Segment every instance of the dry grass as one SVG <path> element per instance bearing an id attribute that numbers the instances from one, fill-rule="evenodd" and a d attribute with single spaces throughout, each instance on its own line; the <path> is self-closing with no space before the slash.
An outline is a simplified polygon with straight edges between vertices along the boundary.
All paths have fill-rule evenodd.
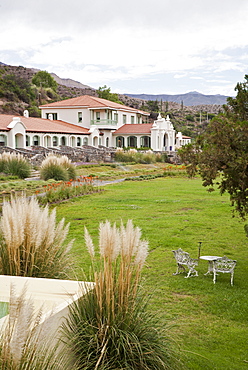
<path id="1" fill-rule="evenodd" d="M 70 159 L 66 156 L 65 155 L 61 156 L 57 156 L 53 154 L 49 153 L 46 158 L 42 161 L 41 168 L 42 168 L 48 165 L 52 164 L 62 166 L 66 168 L 68 168 L 72 164 Z"/>
<path id="2" fill-rule="evenodd" d="M 76 171 L 75 167 L 67 156 L 63 155 L 64 156 L 58 156 L 51 154 L 49 154 L 43 161 L 41 164 L 40 171 L 40 175 L 42 179 L 47 180 L 51 178 L 58 180 L 67 181 L 71 179 L 75 180 L 76 176 Z"/>
<path id="3" fill-rule="evenodd" d="M 125 227 L 122 223 L 119 229 L 114 223 L 112 227 L 109 221 L 99 224 L 99 248 L 95 249 L 93 242 L 85 227 L 85 241 L 92 260 L 92 270 L 95 284 L 95 288 L 71 306 L 69 317 L 63 327 L 64 341 L 70 350 L 70 366 L 65 365 L 65 369 L 104 370 L 115 370 L 120 369 L 131 370 L 161 370 L 178 368 L 171 356 L 171 349 L 164 331 L 159 328 L 155 317 L 146 311 L 146 300 L 140 291 L 141 271 L 148 253 L 148 242 L 141 239 L 141 230 L 133 224 L 129 219 Z"/>
<path id="4" fill-rule="evenodd" d="M 21 154 L 17 153 L 3 152 L 0 156 L 0 172 L 10 175 L 18 176 L 20 178 L 30 177 L 31 168 L 30 164 Z"/>
<path id="5" fill-rule="evenodd" d="M 42 208 L 40 207 L 36 198 L 32 197 L 28 199 L 24 197 L 14 198 L 9 202 L 5 201 L 2 208 L 2 216 L 0 220 L 1 243 L 0 244 L 0 273 L 8 275 L 55 278 L 66 278 L 69 265 L 69 257 L 68 253 L 72 245 L 72 241 L 66 247 L 65 242 L 69 229 L 69 224 L 65 225 L 64 218 L 56 225 L 56 208 L 49 213 L 48 207 Z"/>
<path id="6" fill-rule="evenodd" d="M 115 223 L 112 227 L 109 221 L 100 224 L 99 229 L 99 240 L 100 256 L 102 264 L 102 268 L 98 273 L 96 270 L 94 274 L 96 286 L 96 294 L 99 305 L 99 312 L 106 310 L 107 325 L 110 325 L 120 313 L 124 314 L 133 309 L 136 302 L 142 267 L 148 254 L 148 242 L 141 240 L 141 230 L 137 227 L 135 227 L 130 219 L 125 228 L 123 224 L 118 229 Z M 94 261 L 95 256 L 93 243 L 87 230 L 85 227 L 85 241 L 90 254 Z"/>
<path id="7" fill-rule="evenodd" d="M 46 324 L 42 322 L 42 310 L 35 312 L 33 303 L 31 299 L 26 299 L 26 286 L 19 297 L 15 293 L 14 286 L 12 286 L 10 294 L 9 311 L 9 315 L 6 319 L 5 324 L 1 329 L 0 342 L 0 370 L 57 370 L 64 369 L 63 365 L 63 358 L 62 354 L 58 355 L 58 345 L 49 346 L 49 341 L 52 339 L 44 336 L 44 332 L 49 332 L 49 328 L 45 328 Z"/>

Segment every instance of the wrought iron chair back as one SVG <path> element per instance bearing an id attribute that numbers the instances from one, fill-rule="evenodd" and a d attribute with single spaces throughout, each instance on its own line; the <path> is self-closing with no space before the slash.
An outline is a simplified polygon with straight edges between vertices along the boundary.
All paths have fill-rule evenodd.
<path id="1" fill-rule="evenodd" d="M 237 263 L 237 261 L 236 260 L 232 260 L 225 256 L 223 257 L 216 259 L 218 260 L 213 261 L 213 280 L 214 284 L 216 281 L 216 277 L 217 273 L 230 273 L 231 275 L 231 285 L 233 285 L 233 283 L 234 269 Z"/>
<path id="2" fill-rule="evenodd" d="M 187 278 L 191 276 L 198 276 L 198 272 L 195 270 L 195 266 L 199 265 L 198 264 L 198 259 L 194 259 L 190 257 L 189 253 L 185 252 L 180 248 L 176 250 L 174 250 L 172 251 L 176 260 L 177 264 L 177 269 L 176 273 L 172 274 L 175 275 L 179 274 L 182 272 L 186 272 L 185 265 L 189 270 L 187 276 L 184 277 Z"/>

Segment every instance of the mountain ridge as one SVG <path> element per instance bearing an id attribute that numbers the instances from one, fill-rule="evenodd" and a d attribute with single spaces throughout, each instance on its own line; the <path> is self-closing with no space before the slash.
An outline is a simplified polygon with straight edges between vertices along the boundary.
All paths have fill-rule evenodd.
<path id="1" fill-rule="evenodd" d="M 133 94 L 129 93 L 121 94 L 117 94 L 121 97 L 124 96 L 135 99 L 169 102 L 177 103 L 181 105 L 187 106 L 210 105 L 221 105 L 226 104 L 226 100 L 228 96 L 217 94 L 208 95 L 195 91 L 185 93 L 177 94 Z M 63 86 L 69 89 L 73 89 L 73 95 L 79 95 L 82 90 L 82 95 L 86 93 L 90 95 L 96 95 L 96 89 L 82 83 L 74 80 L 70 78 L 62 78 L 55 74 L 49 72 L 51 75 L 59 85 L 60 93 L 63 95 L 64 90 L 66 89 L 61 87 Z M 20 66 L 11 66 L 4 63 L 0 62 L 0 65 L 3 69 L 4 67 L 9 68 L 15 73 L 16 73 L 21 71 L 20 75 L 21 77 L 25 70 L 27 72 L 24 77 L 30 80 L 32 79 L 32 76 L 40 70 L 35 68 L 28 68 Z"/>
<path id="2" fill-rule="evenodd" d="M 206 105 L 214 105 L 212 104 L 221 105 L 226 104 L 228 96 L 217 94 L 207 95 L 200 93 L 196 91 L 180 94 L 133 94 L 125 93 L 124 95 L 134 98 L 139 99 L 145 100 L 160 101 L 165 101 L 163 102 L 169 101 L 173 102 L 187 106 Z"/>

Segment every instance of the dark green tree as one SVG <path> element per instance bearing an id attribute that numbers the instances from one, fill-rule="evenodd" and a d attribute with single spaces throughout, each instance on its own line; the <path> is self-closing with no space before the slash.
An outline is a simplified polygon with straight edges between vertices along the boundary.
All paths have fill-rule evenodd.
<path id="1" fill-rule="evenodd" d="M 248 121 L 248 75 L 245 75 L 244 80 L 244 82 L 238 83 L 237 84 L 234 90 L 238 92 L 235 98 L 231 97 L 227 97 L 227 105 L 224 106 L 227 115 L 240 120 L 244 120 Z"/>
<path id="2" fill-rule="evenodd" d="M 111 88 L 108 88 L 105 84 L 103 87 L 99 87 L 96 91 L 98 95 L 99 98 L 102 98 L 111 101 L 121 104 L 123 104 L 119 99 L 118 94 L 116 93 L 111 93 Z"/>
<path id="3" fill-rule="evenodd" d="M 39 71 L 34 75 L 32 79 L 32 83 L 38 87 L 46 88 L 50 88 L 56 92 L 58 84 L 57 83 L 54 79 L 48 72 L 44 71 Z"/>
<path id="4" fill-rule="evenodd" d="M 207 127 L 204 133 L 196 138 L 195 143 L 184 147 L 179 151 L 179 155 L 187 167 L 190 176 L 194 176 L 196 172 L 199 172 L 205 186 L 211 191 L 217 186 L 221 194 L 227 192 L 230 196 L 231 204 L 237 212 L 241 218 L 245 219 L 248 213 L 248 84 L 248 75 L 245 76 L 246 83 L 238 83 L 235 89 L 237 92 L 237 97 L 228 99 L 228 104 L 225 108 L 225 112 L 214 118 Z"/>
<path id="5" fill-rule="evenodd" d="M 148 100 L 146 104 L 147 104 L 148 110 L 151 112 L 157 112 L 157 114 L 160 110 L 158 100 Z"/>

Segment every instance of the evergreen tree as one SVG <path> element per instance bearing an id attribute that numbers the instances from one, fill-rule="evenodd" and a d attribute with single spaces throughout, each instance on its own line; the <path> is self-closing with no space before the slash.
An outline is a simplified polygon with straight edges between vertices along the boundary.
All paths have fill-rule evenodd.
<path id="1" fill-rule="evenodd" d="M 111 93 L 111 89 L 104 85 L 103 87 L 99 87 L 98 90 L 96 90 L 97 93 L 99 98 L 102 98 L 111 101 L 121 104 L 123 104 L 119 99 L 118 94 L 116 93 Z"/>
<path id="2" fill-rule="evenodd" d="M 50 88 L 56 92 L 58 84 L 57 83 L 54 79 L 48 72 L 44 71 L 40 71 L 36 73 L 32 79 L 32 83 L 38 87 L 46 88 Z"/>

